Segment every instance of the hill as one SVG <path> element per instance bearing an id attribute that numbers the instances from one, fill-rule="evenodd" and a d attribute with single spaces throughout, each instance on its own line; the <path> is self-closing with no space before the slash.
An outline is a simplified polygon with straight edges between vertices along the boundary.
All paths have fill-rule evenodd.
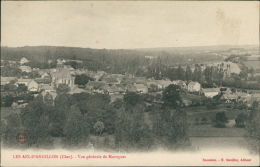
<path id="1" fill-rule="evenodd" d="M 255 48 L 259 48 L 259 46 L 257 45 L 218 45 L 214 46 L 202 46 L 184 47 L 172 47 L 154 48 L 137 48 L 132 50 L 145 51 L 185 51 L 183 50 L 190 51 L 225 51 L 231 49 L 238 48 L 251 49 Z"/>

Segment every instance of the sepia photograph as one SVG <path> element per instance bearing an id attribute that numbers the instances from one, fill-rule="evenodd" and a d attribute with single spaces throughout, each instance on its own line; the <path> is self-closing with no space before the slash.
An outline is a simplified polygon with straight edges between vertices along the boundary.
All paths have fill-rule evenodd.
<path id="1" fill-rule="evenodd" d="M 259 1 L 124 1 L 1 1 L 1 166 L 259 166 L 260 142 L 260 94 Z"/>

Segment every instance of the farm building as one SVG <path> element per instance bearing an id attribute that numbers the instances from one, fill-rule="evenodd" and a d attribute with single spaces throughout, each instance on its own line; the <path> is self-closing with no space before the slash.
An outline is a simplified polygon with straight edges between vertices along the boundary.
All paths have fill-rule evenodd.
<path id="1" fill-rule="evenodd" d="M 190 82 L 188 85 L 188 91 L 191 92 L 196 92 L 200 91 L 201 85 L 197 82 Z"/>

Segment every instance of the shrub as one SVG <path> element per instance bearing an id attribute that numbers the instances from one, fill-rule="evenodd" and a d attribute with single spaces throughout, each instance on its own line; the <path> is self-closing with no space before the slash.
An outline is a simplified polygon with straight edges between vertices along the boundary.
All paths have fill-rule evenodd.
<path id="1" fill-rule="evenodd" d="M 243 109 L 247 109 L 247 105 L 243 103 L 242 103 L 238 105 L 238 109 L 243 110 Z"/>
<path id="2" fill-rule="evenodd" d="M 95 130 L 95 132 L 100 134 L 100 136 L 104 129 L 104 123 L 99 121 L 98 122 L 97 121 L 93 127 Z"/>
<path id="3" fill-rule="evenodd" d="M 247 115 L 242 113 L 240 114 L 238 114 L 236 120 L 235 118 L 236 125 L 234 126 L 238 127 L 242 127 L 241 128 L 245 127 L 245 124 L 247 119 Z"/>
<path id="4" fill-rule="evenodd" d="M 225 127 L 228 122 L 229 122 L 227 117 L 225 113 L 226 112 L 218 112 L 216 115 L 216 116 L 212 123 L 213 123 L 213 126 L 216 127 L 222 128 Z"/>
<path id="5" fill-rule="evenodd" d="M 209 120 L 205 117 L 203 117 L 201 120 L 202 123 L 204 124 Z"/>

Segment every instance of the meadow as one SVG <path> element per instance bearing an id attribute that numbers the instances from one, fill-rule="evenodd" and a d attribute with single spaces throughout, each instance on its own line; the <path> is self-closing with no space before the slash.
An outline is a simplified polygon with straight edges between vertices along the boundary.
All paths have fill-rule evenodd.
<path id="1" fill-rule="evenodd" d="M 256 69 L 260 69 L 260 61 L 245 61 L 243 62 L 247 67 Z"/>

